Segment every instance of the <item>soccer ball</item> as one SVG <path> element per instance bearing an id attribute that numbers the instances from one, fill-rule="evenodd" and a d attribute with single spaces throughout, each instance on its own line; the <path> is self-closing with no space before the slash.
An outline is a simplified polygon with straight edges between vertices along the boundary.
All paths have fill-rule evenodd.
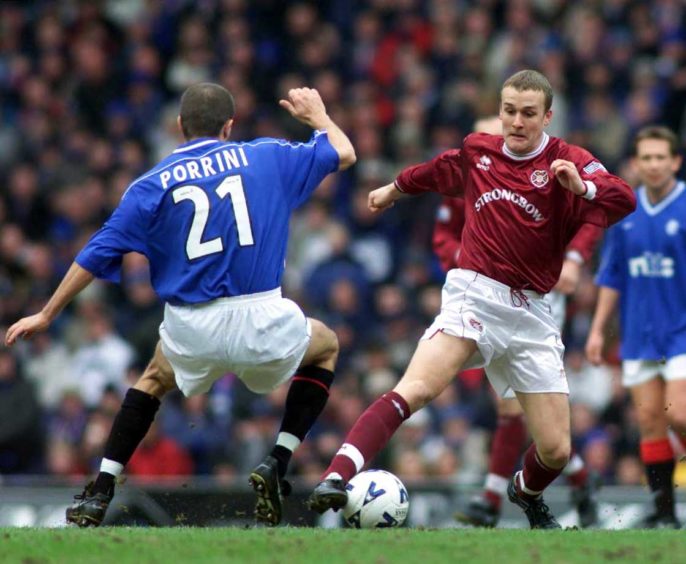
<path id="1" fill-rule="evenodd" d="M 368 470 L 358 474 L 350 480 L 347 486 L 348 500 L 343 509 L 344 521 L 350 526 L 356 528 L 373 528 L 400 527 L 406 519 L 409 508 L 409 499 L 407 491 L 402 482 L 392 473 L 382 470 Z"/>

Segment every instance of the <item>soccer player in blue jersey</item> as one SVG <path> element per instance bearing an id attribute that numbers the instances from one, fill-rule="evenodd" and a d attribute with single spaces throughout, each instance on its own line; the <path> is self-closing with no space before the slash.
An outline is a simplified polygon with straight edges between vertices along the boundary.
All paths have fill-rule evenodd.
<path id="1" fill-rule="evenodd" d="M 215 381 L 228 372 L 236 373 L 252 391 L 267 393 L 293 376 L 286 401 L 284 416 L 274 449 L 249 477 L 258 497 L 255 513 L 258 520 L 275 526 L 282 517 L 281 499 L 290 489 L 284 477 L 292 453 L 304 438 L 326 403 L 338 353 L 337 336 L 320 321 L 308 319 L 295 303 L 281 296 L 280 284 L 284 269 L 289 217 L 329 173 L 350 167 L 356 159 L 352 143 L 330 118 L 316 89 L 293 88 L 280 103 L 294 118 L 316 130 L 307 144 L 262 137 L 250 142 L 228 142 L 235 113 L 232 95 L 218 84 L 204 83 L 189 87 L 181 98 L 178 123 L 186 142 L 129 186 L 115 212 L 82 250 L 43 310 L 12 325 L 5 336 L 7 345 L 47 329 L 62 309 L 96 277 L 118 282 L 124 253 L 144 253 L 150 263 L 152 285 L 166 305 L 157 351 L 138 382 L 127 393 L 108 438 L 98 476 L 67 512 L 67 520 L 80 526 L 99 526 L 114 494 L 114 482 L 149 429 L 164 393 L 178 387 L 186 396 L 207 392 Z"/>
<path id="2" fill-rule="evenodd" d="M 602 362 L 606 326 L 618 302 L 621 316 L 621 354 L 623 361 L 623 384 L 629 388 L 637 414 L 641 438 L 640 454 L 645 466 L 648 484 L 654 496 L 655 510 L 645 521 L 647 527 L 678 528 L 679 524 L 674 512 L 674 454 L 667 434 L 670 427 L 683 443 L 686 436 L 686 289 L 686 184 L 675 177 L 681 165 L 676 135 L 665 127 L 651 126 L 641 130 L 636 136 L 634 162 L 642 184 L 638 190 L 638 209 L 608 231 L 597 282 L 600 287 L 597 306 L 586 346 L 587 357 L 596 365 Z"/>

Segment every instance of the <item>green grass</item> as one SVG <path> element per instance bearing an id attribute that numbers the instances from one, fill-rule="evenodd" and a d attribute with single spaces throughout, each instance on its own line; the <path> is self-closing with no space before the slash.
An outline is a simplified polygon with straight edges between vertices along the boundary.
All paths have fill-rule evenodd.
<path id="1" fill-rule="evenodd" d="M 462 563 L 530 564 L 615 562 L 620 563 L 686 563 L 686 535 L 681 531 L 567 531 L 551 532 L 516 530 L 414 529 L 382 530 L 333 530 L 298 528 L 258 529 L 216 528 L 135 528 L 114 527 L 95 529 L 62 529 L 0 528 L 0 560 L 3 564 L 76 563 L 86 562 L 109 563 L 192 562 L 203 563 L 313 563 L 322 564 L 345 563 L 405 564 Z"/>

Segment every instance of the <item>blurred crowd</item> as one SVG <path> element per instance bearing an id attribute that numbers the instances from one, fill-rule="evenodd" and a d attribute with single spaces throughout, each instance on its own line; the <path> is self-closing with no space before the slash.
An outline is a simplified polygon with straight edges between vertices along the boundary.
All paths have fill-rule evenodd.
<path id="1" fill-rule="evenodd" d="M 342 353 L 329 403 L 314 431 L 294 456 L 293 473 L 317 477 L 360 412 L 380 393 L 392 387 L 402 373 L 420 335 L 438 311 L 443 277 L 430 245 L 437 200 L 429 196 L 404 201 L 382 216 L 372 216 L 366 208 L 367 191 L 391 180 L 401 168 L 461 144 L 476 118 L 497 112 L 499 84 L 514 71 L 533 66 L 546 74 L 555 88 L 554 117 L 549 132 L 590 149 L 611 170 L 636 183 L 628 159 L 633 132 L 649 123 L 665 123 L 686 140 L 686 6 L 679 0 L 334 0 L 317 2 L 270 0 L 74 0 L 19 2 L 7 0 L 0 4 L 0 329 L 41 308 L 82 245 L 114 209 L 128 184 L 181 143 L 175 127 L 179 94 L 195 81 L 219 81 L 235 95 L 237 112 L 232 138 L 239 141 L 263 136 L 305 139 L 310 134 L 276 104 L 290 87 L 308 85 L 318 89 L 335 121 L 351 136 L 359 159 L 354 169 L 328 177 L 294 218 L 283 292 L 337 331 Z M 129 255 L 121 287 L 95 282 L 56 322 L 53 329 L 0 354 L 0 473 L 42 473 L 78 477 L 96 471 L 107 434 L 125 391 L 138 377 L 155 345 L 163 308 L 149 285 L 145 257 Z M 127 468 L 129 476 L 210 474 L 227 478 L 248 473 L 274 442 L 287 387 L 256 397 L 229 373 L 205 396 L 167 398 L 153 428 Z M 608 366 L 593 368 L 584 360 L 583 347 L 595 300 L 594 262 L 585 265 L 581 284 L 569 301 L 564 337 L 571 392 L 574 445 L 607 483 L 639 484 L 642 477 L 634 412 L 620 383 L 616 344 L 610 349 Z M 476 484 L 484 473 L 490 436 L 496 422 L 492 393 L 481 371 L 461 374 L 439 399 L 406 422 L 377 464 L 407 478 L 443 477 Z M 686 468 L 680 468 L 676 480 L 686 484 Z"/>

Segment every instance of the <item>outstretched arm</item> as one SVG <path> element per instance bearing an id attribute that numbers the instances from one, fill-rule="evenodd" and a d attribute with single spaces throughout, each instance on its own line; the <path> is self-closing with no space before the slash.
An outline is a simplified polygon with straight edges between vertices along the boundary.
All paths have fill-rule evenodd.
<path id="1" fill-rule="evenodd" d="M 280 100 L 279 105 L 287 110 L 297 120 L 317 130 L 326 130 L 329 142 L 339 155 L 339 170 L 345 170 L 356 162 L 355 150 L 347 135 L 341 130 L 329 116 L 320 95 L 316 89 L 306 88 L 289 89 L 288 98 Z"/>
<path id="2" fill-rule="evenodd" d="M 56 317 L 73 298 L 93 281 L 95 276 L 74 262 L 58 287 L 44 308 L 38 313 L 21 319 L 12 325 L 6 333 L 5 342 L 7 346 L 12 346 L 18 338 L 29 339 L 34 333 L 45 331 Z"/>

